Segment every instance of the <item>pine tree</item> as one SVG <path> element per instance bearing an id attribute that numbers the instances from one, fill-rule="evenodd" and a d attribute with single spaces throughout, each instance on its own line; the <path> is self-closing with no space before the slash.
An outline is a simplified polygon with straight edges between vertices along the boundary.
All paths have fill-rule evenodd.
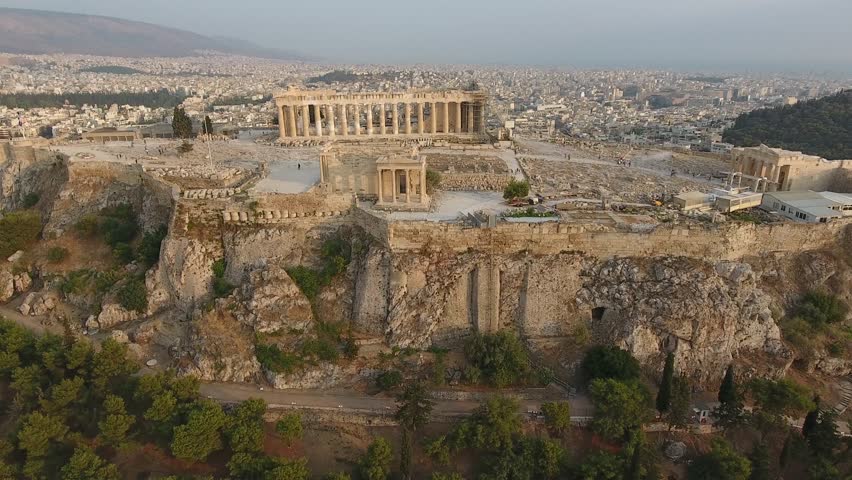
<path id="1" fill-rule="evenodd" d="M 212 135 L 213 131 L 213 126 L 212 121 L 209 116 L 205 116 L 204 123 L 204 129 L 203 133 L 207 135 Z"/>
<path id="2" fill-rule="evenodd" d="M 729 365 L 727 369 L 718 393 L 718 401 L 723 404 L 736 402 L 738 399 L 734 378 L 734 369 L 733 365 Z"/>
<path id="3" fill-rule="evenodd" d="M 669 410 L 671 399 L 671 394 L 674 369 L 674 357 L 673 353 L 669 352 L 666 357 L 661 384 L 656 399 L 656 409 L 662 414 Z"/>
<path id="4" fill-rule="evenodd" d="M 752 468 L 751 474 L 748 480 L 770 480 L 771 475 L 769 453 L 768 449 L 765 443 L 761 442 L 761 443 L 756 444 L 749 458 L 751 462 Z"/>
<path id="5" fill-rule="evenodd" d="M 779 457 L 779 465 L 782 470 L 787 466 L 791 458 L 792 454 L 792 437 L 789 433 L 786 437 L 781 451 Z"/>
<path id="6" fill-rule="evenodd" d="M 192 122 L 183 108 L 176 106 L 173 113 L 173 119 L 172 123 L 174 138 L 192 138 Z"/>
<path id="7" fill-rule="evenodd" d="M 804 420 L 801 432 L 802 432 L 803 437 L 808 438 L 809 435 L 813 430 L 819 418 L 820 405 L 821 401 L 819 396 L 815 396 L 814 401 L 815 406 L 814 409 L 808 412 Z"/>

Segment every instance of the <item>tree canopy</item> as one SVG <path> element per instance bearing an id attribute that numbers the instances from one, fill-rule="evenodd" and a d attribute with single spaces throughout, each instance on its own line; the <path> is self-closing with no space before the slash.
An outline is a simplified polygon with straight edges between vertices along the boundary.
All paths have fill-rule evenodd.
<path id="1" fill-rule="evenodd" d="M 738 146 L 756 146 L 760 144 L 803 152 L 832 160 L 845 159 L 852 159 L 852 94 L 852 90 L 845 90 L 832 95 L 795 104 L 755 110 L 741 115 L 737 118 L 733 126 L 723 133 L 723 140 Z"/>

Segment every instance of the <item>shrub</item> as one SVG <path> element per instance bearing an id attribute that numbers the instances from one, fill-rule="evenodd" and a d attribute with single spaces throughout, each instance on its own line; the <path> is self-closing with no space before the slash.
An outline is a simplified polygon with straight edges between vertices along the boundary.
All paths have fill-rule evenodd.
<path id="1" fill-rule="evenodd" d="M 49 263 L 56 264 L 60 263 L 68 257 L 69 253 L 67 249 L 62 247 L 51 247 L 47 253 L 47 259 Z"/>
<path id="2" fill-rule="evenodd" d="M 177 152 L 180 154 L 184 154 L 193 151 L 193 144 L 187 141 L 183 141 L 179 147 L 178 145 Z"/>
<path id="3" fill-rule="evenodd" d="M 81 234 L 81 235 L 91 237 L 97 234 L 99 230 L 98 227 L 99 221 L 97 216 L 93 215 L 84 215 L 75 225 L 75 230 Z"/>
<path id="4" fill-rule="evenodd" d="M 440 172 L 434 170 L 426 169 L 426 188 L 427 194 L 431 194 L 440 188 L 442 179 Z"/>
<path id="5" fill-rule="evenodd" d="M 294 440 L 300 439 L 303 434 L 303 429 L 300 413 L 289 413 L 276 423 L 275 428 L 276 431 L 288 445 Z"/>
<path id="6" fill-rule="evenodd" d="M 234 290 L 235 286 L 226 280 L 224 277 L 227 265 L 224 259 L 218 259 L 213 264 L 211 268 L 214 276 L 213 281 L 213 286 L 214 298 L 221 298 L 227 296 Z"/>
<path id="7" fill-rule="evenodd" d="M 301 359 L 289 352 L 282 352 L 277 345 L 256 344 L 255 347 L 255 354 L 257 359 L 264 368 L 275 373 L 291 373 L 302 364 Z"/>
<path id="8" fill-rule="evenodd" d="M 329 338 L 308 339 L 302 346 L 301 350 L 303 358 L 306 357 L 314 357 L 322 361 L 331 362 L 338 360 L 340 354 L 335 343 Z"/>
<path id="9" fill-rule="evenodd" d="M 40 198 L 38 194 L 32 192 L 27 194 L 23 198 L 22 205 L 24 209 L 28 209 L 33 207 L 39 202 Z"/>
<path id="10" fill-rule="evenodd" d="M 393 389 L 401 384 L 403 380 L 403 376 L 399 371 L 395 370 L 388 370 L 378 375 L 376 379 L 376 384 L 378 388 L 384 391 Z"/>
<path id="11" fill-rule="evenodd" d="M 40 233 L 42 228 L 41 217 L 37 212 L 31 211 L 17 211 L 6 214 L 0 221 L 0 258 L 4 259 L 19 250 L 24 250 L 36 242 Z"/>
<path id="12" fill-rule="evenodd" d="M 123 265 L 127 264 L 133 261 L 134 257 L 134 253 L 132 248 L 129 244 L 122 242 L 114 244 L 112 253 L 116 261 Z"/>
<path id="13" fill-rule="evenodd" d="M 287 273 L 309 300 L 314 300 L 321 286 L 320 277 L 315 271 L 303 266 L 298 266 L 286 270 Z"/>
<path id="14" fill-rule="evenodd" d="M 528 196 L 530 188 L 529 182 L 525 180 L 521 181 L 512 179 L 509 183 L 505 188 L 503 194 L 503 199 L 512 199 L 524 197 Z"/>
<path id="15" fill-rule="evenodd" d="M 147 290 L 143 279 L 138 277 L 130 280 L 121 287 L 117 293 L 117 298 L 121 306 L 128 310 L 143 313 L 147 308 L 148 303 L 147 294 Z"/>
<path id="16" fill-rule="evenodd" d="M 167 230 L 165 226 L 161 226 L 155 231 L 146 233 L 143 237 L 138 249 L 138 254 L 139 258 L 145 265 L 150 267 L 159 261 L 161 245 L 167 234 Z"/>
<path id="17" fill-rule="evenodd" d="M 515 335 L 508 331 L 503 331 L 493 334 L 475 334 L 466 344 L 464 348 L 466 359 L 479 369 L 485 379 L 494 386 L 502 387 L 527 381 L 530 376 L 530 362 L 526 351 L 521 343 Z"/>
<path id="18" fill-rule="evenodd" d="M 586 354 L 582 362 L 581 369 L 587 381 L 589 381 L 600 378 L 609 378 L 619 380 L 631 380 L 639 378 L 640 368 L 637 360 L 628 352 L 616 347 L 608 346 L 597 346 L 590 349 Z"/>
<path id="19" fill-rule="evenodd" d="M 835 296 L 827 293 L 812 291 L 805 295 L 798 307 L 798 314 L 814 326 L 820 326 L 840 322 L 844 320 L 848 311 L 848 307 L 845 303 Z"/>

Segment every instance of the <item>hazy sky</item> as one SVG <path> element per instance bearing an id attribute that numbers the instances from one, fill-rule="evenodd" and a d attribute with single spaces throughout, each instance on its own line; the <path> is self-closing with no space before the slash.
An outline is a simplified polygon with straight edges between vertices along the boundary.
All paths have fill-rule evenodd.
<path id="1" fill-rule="evenodd" d="M 0 0 L 0 6 L 55 10 L 120 17 L 186 29 L 204 34 L 236 37 L 334 61 L 364 63 L 483 63 L 573 66 L 638 66 L 704 69 L 812 69 L 852 70 L 852 0 L 402 0 Z"/>

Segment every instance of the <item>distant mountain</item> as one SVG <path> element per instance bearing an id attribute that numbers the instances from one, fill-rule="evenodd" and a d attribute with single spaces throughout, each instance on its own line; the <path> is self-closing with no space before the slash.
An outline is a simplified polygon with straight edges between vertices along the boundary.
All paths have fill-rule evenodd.
<path id="1" fill-rule="evenodd" d="M 174 57 L 195 55 L 200 51 L 214 51 L 223 53 L 292 61 L 307 59 L 293 52 L 261 47 L 246 41 L 217 37 L 210 37 L 186 31 L 151 24 L 108 17 L 22 9 L 0 8 L 0 52 L 23 54 L 40 54 L 61 53 L 124 57 L 140 57 L 155 56 Z"/>
<path id="2" fill-rule="evenodd" d="M 733 126 L 723 132 L 723 141 L 739 146 L 756 146 L 760 144 L 817 155 L 830 160 L 852 159 L 852 90 L 845 90 L 832 95 L 791 105 L 756 110 L 740 115 Z"/>

